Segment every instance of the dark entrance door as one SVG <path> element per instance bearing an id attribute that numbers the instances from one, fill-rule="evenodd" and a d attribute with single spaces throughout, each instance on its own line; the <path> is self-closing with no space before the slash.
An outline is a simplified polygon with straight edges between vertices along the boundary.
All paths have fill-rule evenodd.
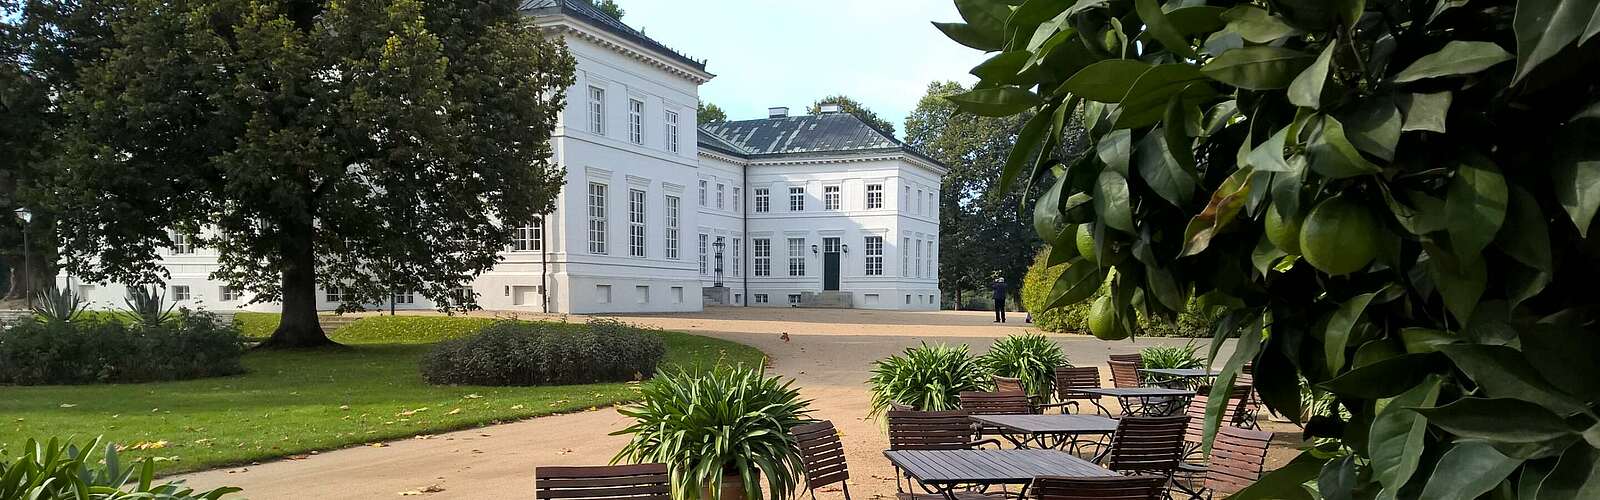
<path id="1" fill-rule="evenodd" d="M 824 270 L 824 291 L 838 291 L 840 288 L 840 275 L 841 253 L 839 238 L 823 238 L 824 246 L 823 260 Z"/>

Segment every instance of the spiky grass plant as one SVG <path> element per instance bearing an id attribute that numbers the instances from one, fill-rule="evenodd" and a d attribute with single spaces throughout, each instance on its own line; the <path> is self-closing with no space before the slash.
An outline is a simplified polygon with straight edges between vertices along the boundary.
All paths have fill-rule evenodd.
<path id="1" fill-rule="evenodd" d="M 991 386 L 990 371 L 969 354 L 968 346 L 964 344 L 952 345 L 925 343 L 905 350 L 903 354 L 889 357 L 875 362 L 868 382 L 872 398 L 870 416 L 876 417 L 882 415 L 895 403 L 926 411 L 950 410 L 958 407 L 958 394 L 963 391 L 987 390 Z"/>
<path id="2" fill-rule="evenodd" d="M 1140 353 L 1143 369 L 1189 369 L 1200 368 L 1204 366 L 1204 360 L 1198 352 L 1199 346 L 1190 341 L 1183 346 L 1151 346 L 1143 348 Z"/>
<path id="3" fill-rule="evenodd" d="M 33 313 L 49 322 L 70 322 L 78 318 L 86 308 L 86 304 L 83 299 L 68 288 L 57 287 L 53 283 L 34 291 L 34 302 L 31 308 Z"/>
<path id="4" fill-rule="evenodd" d="M 987 353 L 980 358 L 980 362 L 991 371 L 993 375 L 1020 379 L 1026 393 L 1033 396 L 1046 397 L 1053 393 L 1054 371 L 1058 366 L 1067 365 L 1068 361 L 1061 349 L 1054 341 L 1039 333 L 1028 333 L 1019 335 L 1012 335 L 995 342 Z"/>
<path id="5" fill-rule="evenodd" d="M 613 435 L 632 434 L 632 439 L 612 460 L 667 463 L 672 480 L 672 499 L 697 500 L 708 492 L 712 500 L 721 499 L 720 483 L 725 475 L 740 476 L 746 499 L 791 499 L 802 479 L 803 467 L 797 445 L 788 432 L 794 426 L 810 422 L 810 400 L 803 400 L 792 381 L 766 375 L 762 369 L 741 366 L 698 371 L 678 369 L 661 373 L 641 387 L 642 402 L 618 410 L 637 422 Z M 762 496 L 761 481 L 765 478 L 768 496 Z"/>
<path id="6" fill-rule="evenodd" d="M 215 500 L 242 490 L 234 487 L 224 487 L 202 492 L 184 486 L 183 481 L 159 482 L 154 481 L 154 461 L 147 457 L 125 467 L 119 463 L 116 446 L 97 437 L 81 447 L 53 437 L 47 443 L 29 439 L 18 451 L 22 453 L 14 458 L 0 458 L 0 499 L 153 499 L 176 500 Z M 103 455 L 93 453 L 103 448 Z"/>
<path id="7" fill-rule="evenodd" d="M 177 304 L 165 304 L 164 298 L 165 294 L 155 287 L 135 286 L 128 286 L 124 300 L 127 311 L 136 321 L 145 326 L 155 326 L 163 324 L 173 318 L 172 312 Z"/>

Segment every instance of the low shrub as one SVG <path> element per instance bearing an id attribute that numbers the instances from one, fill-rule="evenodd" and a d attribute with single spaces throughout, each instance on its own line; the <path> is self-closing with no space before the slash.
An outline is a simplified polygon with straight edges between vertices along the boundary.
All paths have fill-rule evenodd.
<path id="1" fill-rule="evenodd" d="M 500 320 L 482 317 L 448 316 L 399 315 L 395 316 L 367 316 L 338 329 L 334 336 L 335 340 L 342 342 L 419 344 L 466 337 L 477 333 Z"/>
<path id="2" fill-rule="evenodd" d="M 244 372 L 240 359 L 245 350 L 244 340 L 235 326 L 221 321 L 214 313 L 183 309 L 165 323 L 143 324 L 106 317 L 86 316 L 71 322 L 34 318 L 22 318 L 0 331 L 0 384 L 30 385 L 108 383 L 128 383 L 181 380 L 238 374 Z"/>
<path id="3" fill-rule="evenodd" d="M 593 320 L 584 326 L 547 322 L 501 321 L 491 323 L 473 335 L 441 342 L 422 358 L 421 369 L 424 379 L 433 384 L 506 386 L 561 385 L 641 380 L 654 374 L 665 353 L 664 342 L 656 332 L 626 325 L 612 320 Z"/>
<path id="4" fill-rule="evenodd" d="M 957 407 L 959 393 L 965 391 L 981 391 L 990 389 L 992 384 L 990 370 L 970 355 L 967 344 L 948 345 L 942 344 L 931 345 L 924 343 L 918 346 L 907 348 L 902 354 L 875 361 L 868 383 L 871 396 L 870 416 L 880 416 L 896 404 L 927 411 L 951 410 Z"/>
<path id="5" fill-rule="evenodd" d="M 978 359 L 994 375 L 1020 379 L 1025 391 L 1031 395 L 1045 397 L 1053 394 L 1054 370 L 1059 366 L 1067 364 L 1067 360 L 1059 345 L 1044 335 L 1035 333 L 1008 336 L 995 342 L 987 353 Z"/>
<path id="6" fill-rule="evenodd" d="M 1041 249 L 1024 278 L 1022 299 L 1025 309 L 1032 312 L 1032 320 L 1035 327 L 1045 331 L 1083 333 L 1088 332 L 1087 319 L 1089 310 L 1095 299 L 1109 293 L 1110 279 L 1092 298 L 1070 305 L 1046 310 L 1049 294 L 1054 283 L 1065 269 L 1065 265 L 1047 266 L 1050 248 L 1047 246 Z M 1185 311 L 1174 320 L 1140 315 L 1139 322 L 1142 336 L 1204 338 L 1212 336 L 1211 325 L 1219 315 L 1217 308 L 1205 307 L 1198 298 L 1190 300 Z"/>
<path id="7" fill-rule="evenodd" d="M 155 468 L 154 459 L 147 458 L 136 461 L 125 468 L 120 465 L 115 444 L 102 444 L 102 438 L 96 438 L 80 447 L 54 438 L 44 444 L 30 438 L 20 450 L 20 455 L 13 459 L 5 459 L 6 453 L 0 453 L 0 499 L 117 499 L 156 498 L 168 500 L 214 500 L 242 490 L 232 487 L 224 487 L 202 492 L 184 486 L 183 481 L 157 482 L 152 480 Z M 94 450 L 105 450 L 96 456 Z"/>

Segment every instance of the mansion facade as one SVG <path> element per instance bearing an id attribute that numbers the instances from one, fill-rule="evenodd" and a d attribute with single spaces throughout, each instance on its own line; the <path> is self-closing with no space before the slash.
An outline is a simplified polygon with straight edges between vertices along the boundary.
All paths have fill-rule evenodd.
<path id="1" fill-rule="evenodd" d="M 830 104 L 814 115 L 790 115 L 786 108 L 770 108 L 767 118 L 696 125 L 699 86 L 714 77 L 701 61 L 690 59 L 601 12 L 583 0 L 527 0 L 522 8 L 551 36 L 560 36 L 576 61 L 576 84 L 567 91 L 567 105 L 552 135 L 554 161 L 566 170 L 565 184 L 556 201 L 556 209 L 534 225 L 518 229 L 500 264 L 475 279 L 472 289 L 483 309 L 558 313 L 697 312 L 707 305 L 846 307 L 931 310 L 939 307 L 938 271 L 939 187 L 946 169 L 937 162 Z M 217 268 L 215 251 L 183 244 L 161 253 L 169 272 L 167 298 L 183 306 L 222 310 L 271 310 L 276 304 L 247 305 L 248 291 L 232 290 L 209 276 Z M 114 284 L 83 284 L 62 276 L 96 307 L 120 307 L 125 288 Z M 397 293 L 389 304 L 369 304 L 369 308 L 430 309 L 436 306 L 417 294 Z M 319 309 L 333 310 L 342 302 L 336 286 L 319 286 Z"/>

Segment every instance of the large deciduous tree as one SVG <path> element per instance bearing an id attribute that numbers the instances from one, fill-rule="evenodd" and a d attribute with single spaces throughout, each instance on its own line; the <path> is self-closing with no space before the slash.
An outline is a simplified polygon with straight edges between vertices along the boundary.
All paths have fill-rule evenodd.
<path id="1" fill-rule="evenodd" d="M 808 108 L 808 114 L 815 115 L 821 113 L 821 104 L 835 104 L 840 106 L 840 111 L 853 115 L 887 135 L 893 136 L 896 132 L 896 127 L 890 122 L 880 117 L 869 108 L 857 100 L 841 94 L 828 96 L 817 100 Z"/>
<path id="2" fill-rule="evenodd" d="M 704 125 L 708 123 L 727 121 L 727 116 L 724 110 L 714 103 L 701 102 L 698 106 L 697 111 L 697 124 Z"/>
<path id="3" fill-rule="evenodd" d="M 1600 246 L 1591 237 L 1600 197 L 1600 14 L 1592 0 L 1279 0 L 1204 2 L 1143 0 L 1061 1 L 956 0 L 965 23 L 935 23 L 956 41 L 995 54 L 974 70 L 983 82 L 950 100 L 967 113 L 998 117 L 1029 114 L 996 189 L 1048 184 L 1035 209 L 1035 226 L 1052 245 L 1051 261 L 1067 264 L 1050 297 L 1054 307 L 1086 300 L 1107 281 L 1111 291 L 1090 313 L 1096 336 L 1120 339 L 1138 331 L 1135 311 L 1174 315 L 1196 294 L 1228 310 L 1216 325 L 1213 358 L 1228 335 L 1239 339 L 1211 391 L 1206 434 L 1218 428 L 1233 385 L 1248 362 L 1265 406 L 1300 423 L 1316 446 L 1232 498 L 1424 498 L 1593 498 L 1600 494 L 1600 302 Z M 1050 154 L 1072 112 L 1082 112 L 1095 153 L 1075 158 Z M 1319 404 L 1302 408 L 1302 391 L 1318 396 Z"/>
<path id="4" fill-rule="evenodd" d="M 243 0 L 125 0 L 106 15 L 114 34 L 103 51 L 81 55 L 77 89 L 63 96 L 68 121 L 50 182 L 64 260 L 82 278 L 142 284 L 168 277 L 157 251 L 185 235 L 217 253 L 220 267 L 212 276 L 256 293 L 255 300 L 282 302 L 282 323 L 265 346 L 306 347 L 331 343 L 317 324 L 316 284 L 338 287 L 347 307 L 386 301 L 390 294 L 415 292 L 450 307 L 469 307 L 473 302 L 456 291 L 495 263 L 515 228 L 550 210 L 564 174 L 551 160 L 550 134 L 573 79 L 574 63 L 559 41 L 543 38 L 518 11 L 516 0 L 381 0 L 266 2 Z"/>

